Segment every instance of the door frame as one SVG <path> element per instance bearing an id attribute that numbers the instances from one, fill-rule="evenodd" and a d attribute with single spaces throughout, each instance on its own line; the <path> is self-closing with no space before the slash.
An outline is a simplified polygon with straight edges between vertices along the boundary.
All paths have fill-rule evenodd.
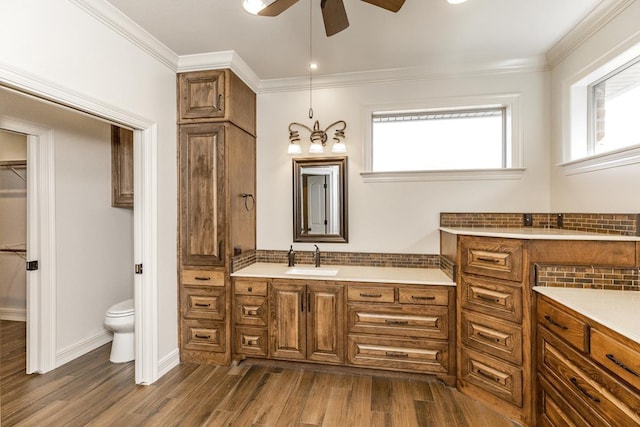
<path id="1" fill-rule="evenodd" d="M 134 129 L 134 260 L 133 264 L 144 264 L 144 274 L 136 274 L 134 282 L 135 320 L 135 383 L 140 384 L 152 384 L 158 377 L 158 338 L 157 241 L 157 214 L 158 210 L 157 189 L 157 125 L 154 121 L 121 109 L 117 106 L 96 100 L 68 88 L 53 84 L 24 71 L 10 68 L 0 62 L 0 86 L 34 98 L 41 102 L 50 102 L 77 112 Z M 2 123 L 28 130 L 14 130 L 28 134 L 28 164 L 37 165 L 27 169 L 29 190 L 34 200 L 38 200 L 37 207 L 28 212 L 28 224 L 35 232 L 28 235 L 29 257 L 37 256 L 42 268 L 28 278 L 27 299 L 27 372 L 45 372 L 56 368 L 56 332 L 55 210 L 54 138 L 52 130 L 9 118 L 2 118 Z"/>

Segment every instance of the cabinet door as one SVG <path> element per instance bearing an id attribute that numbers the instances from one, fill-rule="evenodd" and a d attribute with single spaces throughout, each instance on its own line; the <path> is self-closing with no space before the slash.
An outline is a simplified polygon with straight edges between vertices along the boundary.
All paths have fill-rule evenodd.
<path id="1" fill-rule="evenodd" d="M 308 284 L 307 289 L 307 360 L 338 363 L 344 362 L 344 297 L 344 287 L 340 285 L 316 284 Z"/>
<path id="2" fill-rule="evenodd" d="M 112 207 L 133 208 L 134 185 L 133 146 L 133 131 L 115 126 L 111 126 L 112 186 Z"/>
<path id="3" fill-rule="evenodd" d="M 271 311 L 270 334 L 271 356 L 275 358 L 298 359 L 304 360 L 306 356 L 305 327 L 306 323 L 306 288 L 305 284 L 273 283 L 271 293 Z"/>
<path id="4" fill-rule="evenodd" d="M 180 245 L 183 265 L 198 265 L 215 266 L 224 265 L 224 226 L 225 222 L 224 165 L 224 147 L 225 129 L 224 125 L 208 124 L 180 125 L 179 152 L 180 180 L 179 196 L 180 208 Z"/>
<path id="5" fill-rule="evenodd" d="M 178 74 L 178 79 L 179 97 L 178 101 L 179 105 L 179 119 L 199 119 L 223 117 L 225 112 L 224 107 L 224 102 L 225 74 L 224 70 L 208 70 L 202 71 Z"/>

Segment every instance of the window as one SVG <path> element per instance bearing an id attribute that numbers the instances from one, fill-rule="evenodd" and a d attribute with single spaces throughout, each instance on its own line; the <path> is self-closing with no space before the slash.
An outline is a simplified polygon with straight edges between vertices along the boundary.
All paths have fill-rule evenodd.
<path id="1" fill-rule="evenodd" d="M 591 156 L 613 151 L 640 144 L 640 121 L 637 114 L 640 110 L 640 58 L 635 58 L 634 60 L 620 67 L 592 84 L 588 86 L 589 135 L 586 155 Z"/>
<path id="2" fill-rule="evenodd" d="M 372 112 L 371 155 L 371 172 L 408 171 L 432 171 L 509 168 L 511 161 L 508 151 L 507 138 L 507 114 L 505 107 L 395 112 Z"/>

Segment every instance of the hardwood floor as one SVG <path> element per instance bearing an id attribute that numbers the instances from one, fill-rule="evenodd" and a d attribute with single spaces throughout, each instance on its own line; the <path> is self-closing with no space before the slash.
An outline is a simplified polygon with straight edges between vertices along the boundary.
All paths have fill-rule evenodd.
<path id="1" fill-rule="evenodd" d="M 517 425 L 479 403 L 429 377 L 421 375 L 388 374 L 384 372 L 265 361 L 250 361 L 234 367 L 217 367 L 182 363 L 151 386 L 135 386 L 133 362 L 113 365 L 108 361 L 110 346 L 106 345 L 51 372 L 41 375 L 25 375 L 25 323 L 0 321 L 0 405 L 2 426 L 304 426 L 479 426 L 496 427 Z"/>

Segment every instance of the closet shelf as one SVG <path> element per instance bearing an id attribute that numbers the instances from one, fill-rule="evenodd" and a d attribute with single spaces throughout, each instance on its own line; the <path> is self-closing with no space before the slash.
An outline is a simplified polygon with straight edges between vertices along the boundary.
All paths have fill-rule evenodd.
<path id="1" fill-rule="evenodd" d="M 12 160 L 6 161 L 8 160 L 1 161 L 0 159 L 0 167 L 6 168 L 13 172 L 16 175 L 23 181 L 27 182 L 26 181 L 25 177 L 18 173 L 16 169 L 25 169 L 28 163 L 24 160 Z"/>

